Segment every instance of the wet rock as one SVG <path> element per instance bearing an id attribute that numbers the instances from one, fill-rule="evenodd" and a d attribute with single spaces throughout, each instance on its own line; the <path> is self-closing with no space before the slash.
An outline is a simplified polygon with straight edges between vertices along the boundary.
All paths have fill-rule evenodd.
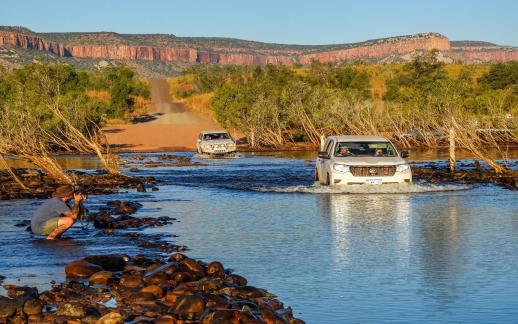
<path id="1" fill-rule="evenodd" d="M 114 277 L 112 272 L 108 271 L 100 271 L 96 273 L 94 273 L 91 277 L 90 275 L 89 281 L 90 285 L 107 285 L 112 281 L 113 277 Z"/>
<path id="2" fill-rule="evenodd" d="M 31 299 L 26 300 L 23 306 L 23 311 L 26 315 L 30 316 L 31 315 L 37 315 L 42 313 L 43 305 L 43 304 L 40 300 L 35 298 L 31 298 Z"/>
<path id="3" fill-rule="evenodd" d="M 133 167 L 128 170 L 131 172 L 140 172 L 140 169 L 135 167 Z"/>
<path id="4" fill-rule="evenodd" d="M 115 254 L 109 255 L 98 255 L 85 257 L 83 260 L 90 263 L 97 265 L 108 271 L 121 271 L 125 268 L 128 258 L 128 256 Z"/>
<path id="5" fill-rule="evenodd" d="M 125 202 L 118 200 L 108 201 L 107 205 L 109 208 L 110 213 L 117 214 L 132 214 L 142 207 L 143 206 L 139 203 L 132 201 L 125 201 Z"/>
<path id="6" fill-rule="evenodd" d="M 18 227 L 25 227 L 30 226 L 31 222 L 30 220 L 22 220 L 18 222 L 13 226 Z"/>
<path id="7" fill-rule="evenodd" d="M 182 266 L 183 265 L 191 271 L 194 272 L 199 273 L 203 273 L 203 268 L 199 263 L 192 259 L 188 258 L 184 258 L 181 262 Z"/>
<path id="8" fill-rule="evenodd" d="M 160 286 L 156 285 L 150 285 L 143 288 L 142 287 L 142 292 L 144 293 L 148 293 L 153 294 L 156 299 L 161 299 L 164 295 L 163 289 Z"/>
<path id="9" fill-rule="evenodd" d="M 73 303 L 65 303 L 58 306 L 57 310 L 56 315 L 61 316 L 76 318 L 80 318 L 85 317 L 86 313 L 86 309 L 82 304 L 75 302 Z"/>
<path id="10" fill-rule="evenodd" d="M 3 285 L 4 289 L 7 291 L 7 295 L 12 298 L 23 297 L 27 297 L 25 298 L 32 297 L 37 298 L 39 294 L 37 289 L 33 287 L 22 286 L 10 285 Z"/>
<path id="11" fill-rule="evenodd" d="M 143 285 L 143 281 L 141 277 L 135 274 L 123 274 L 120 279 L 120 284 L 122 287 L 129 288 L 135 288 L 140 286 Z"/>
<path id="12" fill-rule="evenodd" d="M 83 260 L 71 262 L 66 265 L 65 269 L 66 277 L 69 278 L 76 278 L 80 279 L 84 278 L 88 278 L 98 272 L 106 270 L 100 266 Z"/>
<path id="13" fill-rule="evenodd" d="M 136 187 L 137 192 L 146 192 L 146 190 L 143 184 L 138 184 Z"/>
<path id="14" fill-rule="evenodd" d="M 226 277 L 226 281 L 231 282 L 239 286 L 246 286 L 247 284 L 247 282 L 246 278 L 243 277 L 235 274 L 232 274 Z"/>
<path id="15" fill-rule="evenodd" d="M 103 316 L 97 320 L 96 324 L 123 324 L 124 322 L 122 315 L 116 312 L 111 312 Z"/>
<path id="16" fill-rule="evenodd" d="M 168 263 L 161 265 L 157 267 L 153 267 L 146 272 L 145 277 L 148 278 L 153 276 L 159 273 L 171 274 L 175 272 L 179 267 L 178 263 L 174 262 L 168 262 Z"/>
<path id="17" fill-rule="evenodd" d="M 16 311 L 17 307 L 17 305 L 15 301 L 11 299 L 1 296 L 0 297 L 0 319 L 10 317 L 14 315 Z"/>
<path id="18" fill-rule="evenodd" d="M 200 316 L 200 324 L 228 323 L 263 323 L 265 322 L 259 319 L 250 312 L 245 310 L 229 309 L 208 309 Z"/>
<path id="19" fill-rule="evenodd" d="M 211 262 L 207 267 L 206 272 L 208 276 L 216 278 L 223 278 L 225 277 L 225 273 L 223 265 L 219 262 L 215 261 L 213 262 Z"/>
<path id="20" fill-rule="evenodd" d="M 265 296 L 264 290 L 256 288 L 252 286 L 244 286 L 242 287 L 228 287 L 221 289 L 223 290 L 221 291 L 230 296 L 245 299 L 253 299 L 262 297 L 266 297 Z"/>
<path id="21" fill-rule="evenodd" d="M 273 310 L 272 309 L 264 308 L 265 309 L 261 309 L 261 314 L 264 321 L 269 324 L 288 324 L 289 322 L 284 318 Z"/>
<path id="22" fill-rule="evenodd" d="M 155 324 L 173 324 L 177 323 L 176 319 L 177 318 L 170 315 L 164 315 L 166 316 L 162 316 L 156 319 Z"/>
<path id="23" fill-rule="evenodd" d="M 179 314 L 191 314 L 189 313 L 199 314 L 205 310 L 205 302 L 202 296 L 198 294 L 188 295 L 178 296 L 174 304 L 170 310 L 172 313 Z"/>

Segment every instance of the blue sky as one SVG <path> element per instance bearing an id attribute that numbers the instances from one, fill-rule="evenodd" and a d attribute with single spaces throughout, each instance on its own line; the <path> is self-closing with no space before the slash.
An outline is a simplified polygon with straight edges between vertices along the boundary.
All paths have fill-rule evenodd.
<path id="1" fill-rule="evenodd" d="M 235 1 L 219 0 L 171 1 L 94 0 L 84 1 L 30 0 L 0 0 L 0 25 L 13 25 L 24 26 L 38 32 L 111 31 L 122 33 L 163 33 L 181 36 L 207 36 L 230 37 L 267 42 L 299 44 L 323 44 L 356 42 L 370 39 L 432 31 L 441 33 L 453 40 L 481 40 L 518 46 L 518 1 L 504 0 L 485 1 L 445 0 L 424 1 L 416 0 L 369 1 L 325 0 L 284 0 Z"/>

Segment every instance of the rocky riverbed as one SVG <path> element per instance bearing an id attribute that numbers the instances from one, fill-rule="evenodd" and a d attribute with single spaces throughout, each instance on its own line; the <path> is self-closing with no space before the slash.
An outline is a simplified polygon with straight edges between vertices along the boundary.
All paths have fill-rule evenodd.
<path id="1" fill-rule="evenodd" d="M 245 278 L 234 273 L 216 261 L 208 263 L 193 259 L 182 253 L 188 248 L 182 245 L 176 245 L 166 241 L 158 234 L 145 234 L 139 231 L 147 227 L 158 227 L 175 222 L 174 218 L 164 216 L 155 218 L 133 216 L 143 206 L 135 201 L 111 200 L 97 212 L 89 215 L 88 220 L 98 231 L 97 236 L 117 235 L 140 247 L 149 249 L 149 253 L 132 256 L 124 255 L 99 255 L 87 256 L 67 264 L 65 270 L 67 281 L 59 284 L 53 283 L 50 290 L 39 292 L 36 288 L 9 284 L 3 285 L 8 297 L 0 296 L 0 323 L 97 323 L 101 324 L 118 323 L 304 323 L 293 317 L 292 309 L 283 305 L 274 295 L 263 289 L 250 286 Z M 27 219 L 14 225 L 21 228 L 29 224 Z"/>
<path id="2" fill-rule="evenodd" d="M 412 167 L 412 171 L 414 179 L 428 182 L 433 184 L 440 183 L 458 183 L 458 182 L 470 184 L 494 184 L 510 190 L 518 190 L 518 170 L 508 169 L 501 173 L 497 173 L 481 166 L 476 160 L 473 164 L 461 164 L 459 170 L 455 172 L 450 172 L 447 166 L 442 163 L 428 163 L 425 165 Z"/>
<path id="3" fill-rule="evenodd" d="M 39 293 L 37 289 L 23 286 L 4 285 L 9 297 L 0 297 L 0 321 L 15 323 L 123 323 L 127 322 L 136 323 L 304 323 L 294 317 L 290 307 L 286 307 L 268 291 L 250 286 L 245 278 L 225 269 L 220 262 L 206 263 L 192 259 L 183 254 L 175 253 L 169 256 L 153 258 L 143 255 L 130 257 L 125 255 L 100 255 L 86 257 L 68 264 L 65 269 L 68 281 L 60 284 L 53 284 L 52 289 Z"/>

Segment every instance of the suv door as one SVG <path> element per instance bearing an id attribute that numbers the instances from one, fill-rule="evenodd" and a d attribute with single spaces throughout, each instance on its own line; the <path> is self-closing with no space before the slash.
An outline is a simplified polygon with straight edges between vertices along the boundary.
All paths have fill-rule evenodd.
<path id="1" fill-rule="evenodd" d="M 327 174 L 327 171 L 326 167 L 329 163 L 329 159 L 318 156 L 317 158 L 316 165 L 317 165 L 316 170 L 318 178 L 320 183 L 325 183 Z M 332 149 L 334 141 L 331 139 L 327 139 L 324 145 L 324 151 L 322 152 L 332 152 Z"/>

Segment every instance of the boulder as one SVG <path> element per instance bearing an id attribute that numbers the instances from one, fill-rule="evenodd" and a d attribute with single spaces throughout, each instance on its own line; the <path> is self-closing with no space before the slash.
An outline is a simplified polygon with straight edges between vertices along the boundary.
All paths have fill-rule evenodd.
<path id="1" fill-rule="evenodd" d="M 90 263 L 95 264 L 103 268 L 108 271 L 123 271 L 126 265 L 128 257 L 124 255 L 112 254 L 114 255 L 97 255 L 85 257 L 83 260 Z"/>
<path id="2" fill-rule="evenodd" d="M 176 314 L 199 314 L 205 310 L 205 302 L 203 298 L 200 294 L 190 294 L 188 295 L 177 296 L 174 305 L 171 307 L 170 312 Z"/>
<path id="3" fill-rule="evenodd" d="M 124 322 L 123 318 L 120 313 L 115 312 L 111 312 L 103 316 L 98 320 L 97 320 L 96 324 L 123 324 Z"/>
<path id="4" fill-rule="evenodd" d="M 219 262 L 215 261 L 213 262 L 211 262 L 207 267 L 206 272 L 208 276 L 216 278 L 223 278 L 225 277 L 225 273 L 223 265 Z"/>
<path id="5" fill-rule="evenodd" d="M 154 295 L 156 299 L 161 299 L 164 295 L 163 289 L 160 286 L 156 285 L 150 285 L 143 288 L 142 287 L 142 292 L 145 293 L 150 293 Z"/>
<path id="6" fill-rule="evenodd" d="M 84 260 L 80 260 L 78 261 L 74 261 L 67 264 L 65 268 L 66 278 L 76 278 L 78 279 L 87 278 L 98 272 L 106 270 L 104 268 L 98 265 L 88 262 Z"/>
<path id="7" fill-rule="evenodd" d="M 12 285 L 8 284 L 3 286 L 6 291 L 7 291 L 7 295 L 12 298 L 15 298 L 23 296 L 28 297 L 33 297 L 37 298 L 39 296 L 38 291 L 37 289 L 33 287 L 21 286 Z"/>
<path id="8" fill-rule="evenodd" d="M 238 286 L 246 286 L 247 284 L 247 279 L 241 276 L 234 274 L 232 274 L 228 276 L 227 275 L 226 280 L 227 282 L 231 282 Z"/>
<path id="9" fill-rule="evenodd" d="M 123 274 L 120 279 L 120 284 L 122 287 L 129 288 L 135 288 L 140 286 L 144 283 L 141 277 L 135 274 Z"/>
<path id="10" fill-rule="evenodd" d="M 7 318 L 12 316 L 15 314 L 17 307 L 16 303 L 14 300 L 1 296 L 0 297 L 0 319 L 3 318 Z"/>
<path id="11" fill-rule="evenodd" d="M 168 275 L 174 273 L 178 268 L 178 264 L 175 262 L 169 262 L 167 263 L 151 269 L 146 272 L 145 277 L 148 278 L 160 273 L 164 273 Z"/>
<path id="12" fill-rule="evenodd" d="M 42 313 L 43 303 L 39 299 L 33 298 L 31 298 L 26 300 L 23 307 L 23 311 L 26 315 L 30 316 L 31 315 L 37 315 Z"/>
<path id="13" fill-rule="evenodd" d="M 96 273 L 94 273 L 91 277 L 90 275 L 89 281 L 90 285 L 108 285 L 113 278 L 114 277 L 112 272 L 108 271 L 100 271 Z"/>
<path id="14" fill-rule="evenodd" d="M 61 316 L 76 318 L 81 318 L 85 317 L 86 313 L 86 308 L 82 304 L 74 302 L 74 303 L 70 302 L 72 303 L 65 303 L 58 306 L 57 310 L 56 315 Z"/>

